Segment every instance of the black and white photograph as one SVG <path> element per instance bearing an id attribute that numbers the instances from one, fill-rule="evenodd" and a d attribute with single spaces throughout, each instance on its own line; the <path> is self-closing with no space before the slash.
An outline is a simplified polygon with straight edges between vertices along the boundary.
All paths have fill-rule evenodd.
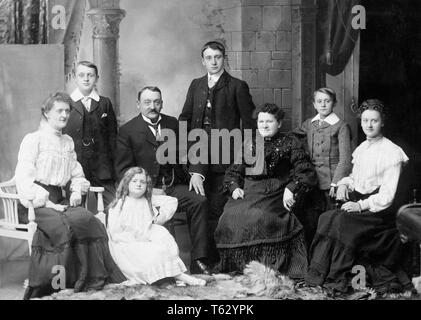
<path id="1" fill-rule="evenodd" d="M 301 300 L 346 301 L 421 300 L 421 1 L 413 0 L 0 0 L 0 300 L 160 300 L 162 318 L 257 318 L 264 309 L 260 302 Z"/>

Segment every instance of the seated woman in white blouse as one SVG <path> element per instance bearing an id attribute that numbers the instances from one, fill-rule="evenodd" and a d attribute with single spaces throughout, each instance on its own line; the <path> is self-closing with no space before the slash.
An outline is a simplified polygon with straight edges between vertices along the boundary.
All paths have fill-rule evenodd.
<path id="1" fill-rule="evenodd" d="M 48 97 L 42 109 L 42 117 L 40 129 L 25 136 L 20 147 L 15 175 L 16 184 L 21 204 L 19 208 L 19 219 L 21 223 L 28 223 L 27 212 L 28 200 L 33 199 L 37 229 L 33 237 L 29 276 L 29 284 L 25 293 L 24 300 L 49 294 L 57 288 L 52 287 L 53 277 L 57 275 L 52 267 L 59 266 L 64 267 L 66 283 L 60 283 L 65 288 L 74 288 L 75 292 L 90 289 L 100 289 L 108 282 L 122 282 L 126 279 L 112 259 L 108 246 L 108 240 L 106 230 L 102 223 L 91 213 L 80 206 L 82 193 L 86 192 L 90 183 L 85 179 L 81 165 L 77 161 L 72 138 L 61 133 L 68 121 L 70 110 L 70 98 L 67 94 L 58 92 Z M 69 182 L 71 193 L 69 199 L 63 199 L 62 190 Z"/>
<path id="2" fill-rule="evenodd" d="M 353 153 L 353 169 L 351 175 L 338 181 L 337 200 L 345 202 L 340 209 L 328 211 L 320 216 L 316 235 L 312 243 L 310 253 L 310 265 L 306 280 L 307 284 L 314 286 L 322 286 L 331 292 L 346 293 L 351 291 L 352 280 L 357 274 L 353 267 L 359 265 L 364 267 L 365 273 L 359 274 L 360 280 L 364 277 L 368 285 L 380 293 L 400 291 L 412 289 L 412 285 L 407 275 L 400 269 L 399 264 L 401 252 L 401 243 L 399 233 L 396 228 L 395 213 L 391 208 L 395 195 L 402 166 L 409 160 L 401 148 L 382 135 L 382 129 L 385 119 L 383 103 L 375 98 L 364 102 L 360 108 L 362 128 L 367 138 Z"/>

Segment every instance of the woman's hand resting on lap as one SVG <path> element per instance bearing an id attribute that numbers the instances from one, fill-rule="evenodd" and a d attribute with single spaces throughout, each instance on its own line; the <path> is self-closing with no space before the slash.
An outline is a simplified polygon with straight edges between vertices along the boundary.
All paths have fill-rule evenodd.
<path id="1" fill-rule="evenodd" d="M 292 207 L 295 203 L 294 196 L 292 192 L 287 188 L 285 188 L 283 196 L 283 204 L 284 206 L 287 211 L 291 211 Z"/>
<path id="2" fill-rule="evenodd" d="M 337 189 L 336 196 L 336 200 L 342 201 L 345 202 L 349 200 L 348 189 L 346 185 L 339 185 Z"/>

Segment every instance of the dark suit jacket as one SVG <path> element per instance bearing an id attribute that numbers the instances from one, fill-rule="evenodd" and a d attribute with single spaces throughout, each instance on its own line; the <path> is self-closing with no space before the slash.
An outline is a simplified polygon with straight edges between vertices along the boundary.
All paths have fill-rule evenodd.
<path id="1" fill-rule="evenodd" d="M 322 191 L 330 189 L 332 183 L 337 184 L 339 180 L 349 175 L 352 169 L 352 162 L 351 131 L 349 125 L 342 120 L 332 126 L 325 122 L 320 126 L 317 121 L 312 122 L 311 118 L 306 120 L 296 132 L 301 132 L 306 134 L 307 140 L 308 152 L 315 167 L 319 181 L 319 187 Z"/>
<path id="2" fill-rule="evenodd" d="M 212 106 L 212 128 L 219 129 L 227 129 L 230 131 L 234 129 L 256 129 L 256 120 L 252 119 L 253 114 L 255 107 L 246 82 L 233 77 L 224 71 L 214 89 L 214 98 Z M 187 121 L 187 126 L 189 131 L 196 128 L 202 128 L 204 114 L 206 106 L 208 90 L 208 74 L 203 77 L 193 80 L 189 87 L 185 103 L 181 114 L 178 121 Z M 202 164 L 190 165 L 190 171 L 200 173 L 205 175 L 210 167 Z M 225 172 L 229 164 L 213 166 L 212 171 L 221 172 Z M 230 159 L 234 159 L 232 147 Z"/>
<path id="3" fill-rule="evenodd" d="M 104 180 L 115 179 L 114 167 L 115 142 L 117 131 L 117 122 L 111 101 L 107 97 L 100 96 L 99 102 L 91 99 L 91 112 L 95 112 L 94 147 L 94 153 L 92 158 L 95 165 L 89 169 L 91 174 L 100 180 Z M 82 150 L 83 146 L 82 141 L 83 134 L 84 106 L 80 100 L 76 102 L 71 102 L 72 109 L 70 113 L 69 121 L 63 132 L 73 137 L 78 161 L 82 163 Z"/>
<path id="4" fill-rule="evenodd" d="M 126 170 L 132 167 L 139 166 L 143 168 L 149 173 L 153 180 L 154 187 L 161 168 L 166 176 L 171 174 L 174 168 L 174 184 L 184 184 L 191 178 L 188 174 L 178 162 L 178 152 L 177 143 L 170 145 L 171 149 L 169 150 L 176 158 L 176 164 L 172 164 L 160 165 L 156 157 L 156 153 L 160 145 L 151 131 L 148 125 L 144 120 L 141 114 L 120 127 L 116 142 L 116 148 L 115 169 L 119 180 L 122 178 Z M 161 114 L 161 131 L 164 129 L 170 129 L 175 133 L 175 137 L 178 138 L 178 122 L 176 118 Z"/>

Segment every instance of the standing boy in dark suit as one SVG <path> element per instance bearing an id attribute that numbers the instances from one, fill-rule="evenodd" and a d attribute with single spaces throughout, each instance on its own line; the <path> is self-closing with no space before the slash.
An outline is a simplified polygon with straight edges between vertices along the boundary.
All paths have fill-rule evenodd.
<path id="1" fill-rule="evenodd" d="M 224 70 L 225 48 L 220 42 L 212 41 L 205 44 L 201 49 L 202 63 L 208 73 L 204 76 L 193 80 L 189 87 L 186 99 L 179 121 L 186 121 L 189 131 L 198 128 L 204 129 L 210 138 L 211 129 L 226 129 L 230 131 L 234 129 L 256 129 L 256 121 L 251 118 L 255 107 L 246 82 L 233 77 Z M 223 181 L 225 172 L 229 165 L 221 162 L 222 146 L 220 146 L 220 156 L 218 164 L 210 164 L 210 151 L 208 164 L 201 163 L 189 166 L 189 171 L 193 173 L 190 184 L 190 188 L 201 194 L 206 195 L 210 203 L 209 224 L 211 247 L 214 263 L 218 257 L 213 238 L 214 231 L 227 199 L 223 192 Z M 230 147 L 230 163 L 233 164 L 234 150 Z"/>
<path id="2" fill-rule="evenodd" d="M 190 270 L 191 274 L 198 273 L 210 274 L 210 270 L 207 265 L 208 251 L 208 238 L 207 234 L 208 218 L 208 202 L 206 197 L 189 190 L 187 185 L 191 176 L 184 170 L 177 159 L 176 163 L 160 163 L 157 158 L 157 152 L 162 142 L 159 137 L 164 129 L 171 130 L 178 138 L 179 125 L 177 119 L 161 113 L 163 103 L 160 89 L 156 87 L 144 87 L 138 94 L 138 106 L 140 114 L 121 126 L 117 138 L 117 144 L 115 165 L 118 178 L 121 179 L 127 169 L 137 166 L 144 168 L 151 177 L 155 193 L 168 195 L 178 199 L 178 209 L 186 212 L 192 245 Z M 178 148 L 177 143 L 173 143 L 169 152 L 173 152 L 172 156 L 178 157 Z"/>
<path id="3" fill-rule="evenodd" d="M 97 66 L 91 62 L 85 61 L 80 61 L 77 66 L 75 77 L 77 87 L 71 95 L 72 105 L 68 126 L 62 131 L 73 138 L 78 161 L 81 163 L 86 179 L 89 180 L 92 186 L 97 186 L 104 187 L 104 203 L 106 208 L 115 196 L 115 183 L 114 164 L 115 142 L 117 131 L 117 120 L 110 99 L 99 95 L 96 90 L 95 86 L 99 78 Z"/>

